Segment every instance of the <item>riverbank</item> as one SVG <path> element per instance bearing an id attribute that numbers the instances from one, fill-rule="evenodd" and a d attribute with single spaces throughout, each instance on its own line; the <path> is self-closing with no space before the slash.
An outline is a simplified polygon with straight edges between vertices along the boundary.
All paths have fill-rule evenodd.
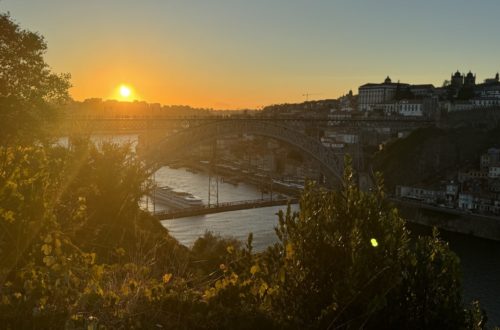
<path id="1" fill-rule="evenodd" d="M 447 231 L 469 235 L 475 237 L 497 241 L 500 241 L 500 217 L 481 215 L 464 212 L 460 210 L 446 208 L 415 202 L 398 199 L 390 199 L 400 211 L 401 215 L 409 221 L 417 224 L 432 227 L 436 227 Z"/>
<path id="2" fill-rule="evenodd" d="M 237 168 L 233 166 L 225 164 L 219 164 L 213 169 L 214 173 L 220 177 L 221 182 L 228 183 L 236 186 L 241 183 L 245 183 L 253 185 L 257 187 L 263 192 L 267 194 L 277 193 L 292 197 L 298 197 L 304 187 L 303 184 L 296 182 L 286 182 L 278 179 L 266 172 L 259 172 L 246 169 Z M 209 171 L 209 166 L 208 162 L 186 161 L 182 162 L 178 161 L 167 164 L 167 166 L 174 169 L 183 168 L 192 173 L 203 173 L 208 175 Z"/>

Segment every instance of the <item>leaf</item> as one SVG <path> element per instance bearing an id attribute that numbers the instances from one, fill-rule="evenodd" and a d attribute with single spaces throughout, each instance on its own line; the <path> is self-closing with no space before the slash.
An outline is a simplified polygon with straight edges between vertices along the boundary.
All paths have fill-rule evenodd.
<path id="1" fill-rule="evenodd" d="M 230 282 L 233 286 L 234 284 L 235 286 L 238 281 L 238 276 L 237 274 L 233 272 L 233 274 L 232 272 L 230 278 Z"/>
<path id="2" fill-rule="evenodd" d="M 294 254 L 294 252 L 293 245 L 290 243 L 289 242 L 286 246 L 286 259 L 292 259 Z"/>
<path id="3" fill-rule="evenodd" d="M 260 269 L 259 265 L 253 265 L 250 270 L 250 272 L 253 276 L 254 275 L 258 272 L 260 271 Z"/>
<path id="4" fill-rule="evenodd" d="M 11 223 L 13 223 L 15 221 L 14 212 L 11 210 L 4 212 L 2 216 L 6 222 Z"/>
<path id="5" fill-rule="evenodd" d="M 263 282 L 259 288 L 259 293 L 260 297 L 263 297 L 267 291 L 268 290 L 268 286 L 266 282 Z"/>
<path id="6" fill-rule="evenodd" d="M 45 256 L 43 259 L 44 264 L 49 267 L 55 263 L 55 258 L 52 256 Z"/>
<path id="7" fill-rule="evenodd" d="M 42 245 L 41 250 L 44 254 L 46 256 L 50 255 L 52 251 L 52 246 L 47 244 L 43 244 L 45 245 Z"/>
<path id="8" fill-rule="evenodd" d="M 286 274 L 284 269 L 282 269 L 284 268 L 280 269 L 279 276 L 280 282 L 284 283 L 286 279 Z"/>
<path id="9" fill-rule="evenodd" d="M 163 275 L 162 279 L 164 284 L 165 284 L 169 283 L 172 277 L 172 274 L 171 273 L 167 273 Z"/>

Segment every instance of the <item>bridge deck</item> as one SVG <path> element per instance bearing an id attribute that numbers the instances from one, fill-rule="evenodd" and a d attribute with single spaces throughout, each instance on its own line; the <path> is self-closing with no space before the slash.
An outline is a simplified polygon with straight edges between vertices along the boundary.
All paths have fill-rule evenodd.
<path id="1" fill-rule="evenodd" d="M 219 203 L 218 205 L 214 205 L 189 208 L 178 210 L 161 212 L 157 212 L 153 215 L 160 220 L 169 220 L 179 218 L 201 215 L 217 213 L 240 210 L 258 208 L 291 204 L 297 203 L 299 199 L 293 198 L 288 199 L 266 200 L 250 200 L 234 202 Z"/>

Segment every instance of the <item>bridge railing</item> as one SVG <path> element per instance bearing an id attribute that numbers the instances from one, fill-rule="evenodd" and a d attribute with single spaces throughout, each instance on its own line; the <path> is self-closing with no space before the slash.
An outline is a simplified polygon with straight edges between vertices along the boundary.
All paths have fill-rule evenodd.
<path id="1" fill-rule="evenodd" d="M 218 209 L 218 208 L 222 209 L 227 207 L 245 205 L 250 205 L 254 204 L 257 206 L 262 204 L 273 203 L 277 203 L 292 202 L 296 200 L 291 198 L 284 198 L 280 199 L 261 199 L 247 200 L 228 202 L 223 202 L 216 204 L 204 205 L 200 206 L 183 208 L 179 209 L 164 211 L 158 211 L 154 212 L 155 217 L 156 216 L 166 215 L 176 213 L 192 212 L 205 210 L 212 209 Z"/>

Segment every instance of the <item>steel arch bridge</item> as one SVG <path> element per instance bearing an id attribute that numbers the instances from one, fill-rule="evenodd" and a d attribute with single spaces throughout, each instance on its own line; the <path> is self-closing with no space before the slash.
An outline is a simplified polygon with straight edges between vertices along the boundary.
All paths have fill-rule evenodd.
<path id="1" fill-rule="evenodd" d="M 304 134 L 292 128 L 274 122 L 253 120 L 248 121 L 225 119 L 219 121 L 215 121 L 204 124 L 191 127 L 187 127 L 165 138 L 153 146 L 148 147 L 143 155 L 152 167 L 157 167 L 164 161 L 170 157 L 174 157 L 185 152 L 192 147 L 215 139 L 226 135 L 243 134 L 250 134 L 268 137 L 284 142 L 302 151 L 311 156 L 320 163 L 325 176 L 330 182 L 336 183 L 341 181 L 343 170 L 343 160 L 331 150 L 322 145 L 320 141 Z"/>

